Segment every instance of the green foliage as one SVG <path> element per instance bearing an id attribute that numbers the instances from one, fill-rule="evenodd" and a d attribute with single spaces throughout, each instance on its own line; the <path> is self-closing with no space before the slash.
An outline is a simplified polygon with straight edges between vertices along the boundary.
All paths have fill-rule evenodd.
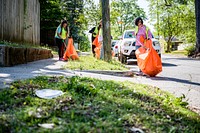
<path id="1" fill-rule="evenodd" d="M 183 96 L 179 98 L 176 98 L 169 94 L 160 90 L 160 89 L 154 87 L 126 82 L 103 81 L 95 79 L 75 77 L 68 78 L 60 77 L 35 77 L 37 78 L 27 80 L 14 82 L 11 87 L 0 91 L 0 132 L 12 132 L 19 133 L 38 132 L 42 133 L 47 132 L 65 132 L 69 133 L 80 132 L 131 132 L 129 129 L 133 127 L 138 128 L 146 132 L 181 132 L 185 133 L 190 132 L 200 132 L 200 119 L 199 115 L 187 109 L 182 101 Z M 31 87 L 34 91 L 39 89 L 48 88 L 65 91 L 63 95 L 57 98 L 46 100 L 48 99 L 41 99 L 31 94 Z M 45 123 L 50 123 L 54 124 L 53 130 L 40 127 L 39 125 Z"/>
<path id="2" fill-rule="evenodd" d="M 144 18 L 144 19 L 146 18 L 145 15 L 144 11 L 137 5 L 135 1 L 131 0 L 124 0 L 126 1 L 116 0 L 118 1 L 113 1 L 112 0 L 110 9 L 111 13 L 110 19 L 111 25 L 111 34 L 115 39 L 122 34 L 120 33 L 127 29 L 131 29 L 134 27 L 134 23 L 133 22 L 136 17 L 140 16 Z M 102 13 L 101 15 L 101 10 L 100 3 L 96 4 L 95 4 L 93 0 L 85 0 L 84 3 L 84 12 L 86 23 L 87 21 L 88 28 L 92 28 L 89 26 L 94 26 L 98 25 L 100 18 L 101 20 Z M 119 22 L 119 19 L 123 21 L 123 24 L 121 25 L 117 22 Z"/>
<path id="3" fill-rule="evenodd" d="M 82 35 L 80 36 L 79 47 L 80 51 L 90 51 L 91 48 L 89 40 L 87 36 L 83 33 L 79 35 Z"/>
<path id="4" fill-rule="evenodd" d="M 179 55 L 183 55 L 183 56 L 187 55 L 187 51 L 185 50 L 176 50 L 174 51 L 173 51 L 169 54 Z"/>
<path id="5" fill-rule="evenodd" d="M 191 45 L 193 46 L 189 46 L 186 48 L 184 49 L 187 51 L 187 55 L 190 56 L 194 55 L 195 53 L 195 49 L 196 51 L 195 45 Z"/>
<path id="6" fill-rule="evenodd" d="M 91 25 L 95 26 L 98 25 L 99 22 L 102 18 L 101 8 L 100 3 L 96 4 L 95 4 L 94 0 L 84 0 L 84 12 L 85 20 L 87 21 L 87 25 L 89 26 Z"/>
<path id="7" fill-rule="evenodd" d="M 170 48 L 171 42 L 174 37 L 177 38 L 178 38 L 186 42 L 194 42 L 196 37 L 195 32 L 195 17 L 194 2 L 193 0 L 187 1 L 183 1 L 175 0 L 177 1 L 167 0 L 167 4 L 165 1 L 161 0 L 153 1 L 155 0 L 149 0 L 150 4 L 150 14 L 152 21 L 157 21 L 155 25 L 157 31 L 159 31 L 160 35 L 165 36 L 163 37 L 167 38 L 168 45 L 167 47 L 167 51 L 170 51 Z M 159 22 L 157 16 L 157 14 L 159 17 Z M 159 28 L 158 26 L 159 24 Z"/>
<path id="8" fill-rule="evenodd" d="M 115 38 L 116 38 L 121 35 L 123 31 L 129 29 L 133 29 L 135 27 L 134 22 L 135 18 L 140 16 L 141 17 L 145 20 L 146 18 L 145 13 L 142 8 L 140 8 L 137 4 L 135 0 L 115 0 L 117 1 L 112 1 L 111 6 L 111 18 L 112 34 L 114 37 Z"/>
<path id="9" fill-rule="evenodd" d="M 84 14 L 84 1 L 82 0 L 73 0 L 75 1 L 68 0 L 64 0 L 63 3 L 64 3 L 63 5 L 65 8 L 64 12 L 66 15 L 67 20 L 69 21 L 70 35 L 71 36 L 73 37 L 74 41 L 75 42 L 79 43 L 80 47 L 79 47 L 81 51 L 88 51 L 90 47 L 89 43 L 88 42 L 87 35 L 84 33 L 87 28 L 87 23 L 86 18 Z"/>
<path id="10" fill-rule="evenodd" d="M 40 9 L 41 16 L 40 14 L 41 25 L 41 29 L 56 29 L 56 27 L 60 24 L 61 20 L 63 20 L 65 16 L 65 14 L 61 11 L 60 0 L 40 0 L 40 4 L 41 10 Z"/>
<path id="11" fill-rule="evenodd" d="M 94 0 L 83 0 L 84 4 L 83 13 L 80 17 L 79 20 L 80 22 L 83 26 L 84 30 L 84 32 L 80 32 L 81 37 L 79 38 L 80 42 L 79 40 L 80 47 L 79 47 L 81 51 L 87 51 L 91 50 L 91 46 L 89 41 L 88 38 L 87 34 L 83 33 L 85 32 L 88 32 L 91 27 L 97 26 L 102 17 L 101 16 L 101 11 L 100 4 L 95 4 Z"/>
<path id="12" fill-rule="evenodd" d="M 98 91 L 95 87 L 94 85 L 82 82 L 81 83 L 81 78 L 74 76 L 76 77 L 73 77 L 69 80 L 68 87 L 67 87 L 69 90 L 72 89 L 77 93 L 85 96 L 94 96 L 96 95 Z"/>
<path id="13" fill-rule="evenodd" d="M 4 40 L 1 40 L 0 43 L 0 45 L 4 45 L 12 47 L 26 48 L 38 48 L 51 49 L 49 47 L 37 45 L 33 45 L 29 43 L 16 43 Z"/>
<path id="14" fill-rule="evenodd" d="M 192 0 L 165 0 L 165 5 L 172 5 L 172 3 L 176 3 L 184 5 L 187 5 L 188 1 L 194 1 Z"/>
<path id="15" fill-rule="evenodd" d="M 84 13 L 83 10 L 83 4 L 84 4 L 82 0 L 72 0 L 74 1 L 68 0 L 42 0 L 40 1 L 41 9 L 41 29 L 46 30 L 53 30 L 55 31 L 57 26 L 60 24 L 61 20 L 65 19 L 67 20 L 69 24 L 69 28 L 70 32 L 69 36 L 72 36 L 74 40 L 74 42 L 81 44 L 81 50 L 87 51 L 90 47 L 87 43 L 86 36 L 87 35 L 83 34 L 84 32 L 87 28 L 87 22 L 85 19 Z"/>

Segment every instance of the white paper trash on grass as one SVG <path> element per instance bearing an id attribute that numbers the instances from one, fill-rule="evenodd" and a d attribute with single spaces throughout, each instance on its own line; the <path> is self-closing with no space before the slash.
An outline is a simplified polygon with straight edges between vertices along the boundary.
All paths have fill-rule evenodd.
<path id="1" fill-rule="evenodd" d="M 56 98 L 57 97 L 63 95 L 63 92 L 60 90 L 45 89 L 41 89 L 43 90 L 36 90 L 36 95 L 41 98 L 48 99 Z"/>
<path id="2" fill-rule="evenodd" d="M 52 123 L 48 124 L 50 123 L 46 123 L 44 124 L 38 124 L 38 126 L 49 129 L 52 129 L 55 125 Z"/>

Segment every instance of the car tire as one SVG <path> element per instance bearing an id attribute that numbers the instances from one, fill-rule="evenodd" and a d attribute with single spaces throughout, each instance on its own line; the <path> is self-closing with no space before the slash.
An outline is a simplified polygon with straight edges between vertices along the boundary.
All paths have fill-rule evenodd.
<path id="1" fill-rule="evenodd" d="M 127 62 L 127 57 L 125 56 L 121 53 L 120 54 L 120 61 L 122 64 L 126 64 Z"/>
<path id="2" fill-rule="evenodd" d="M 120 54 L 118 52 L 117 56 L 119 62 L 120 60 Z"/>

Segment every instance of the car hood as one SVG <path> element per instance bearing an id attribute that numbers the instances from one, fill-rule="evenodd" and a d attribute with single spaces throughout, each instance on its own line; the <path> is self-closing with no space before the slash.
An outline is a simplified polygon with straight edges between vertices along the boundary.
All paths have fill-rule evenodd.
<path id="1" fill-rule="evenodd" d="M 123 39 L 123 42 L 125 40 L 130 41 L 136 41 L 136 39 L 134 38 L 127 38 Z"/>

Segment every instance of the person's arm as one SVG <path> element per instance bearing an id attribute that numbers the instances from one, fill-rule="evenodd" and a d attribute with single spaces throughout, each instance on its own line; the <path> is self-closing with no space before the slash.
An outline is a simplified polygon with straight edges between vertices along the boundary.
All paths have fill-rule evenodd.
<path id="1" fill-rule="evenodd" d="M 61 27 L 58 27 L 57 30 L 57 35 L 61 38 L 62 38 L 61 35 Z"/>
<path id="2" fill-rule="evenodd" d="M 89 32 L 89 33 L 93 33 L 95 29 L 95 27 L 93 27 Z"/>

